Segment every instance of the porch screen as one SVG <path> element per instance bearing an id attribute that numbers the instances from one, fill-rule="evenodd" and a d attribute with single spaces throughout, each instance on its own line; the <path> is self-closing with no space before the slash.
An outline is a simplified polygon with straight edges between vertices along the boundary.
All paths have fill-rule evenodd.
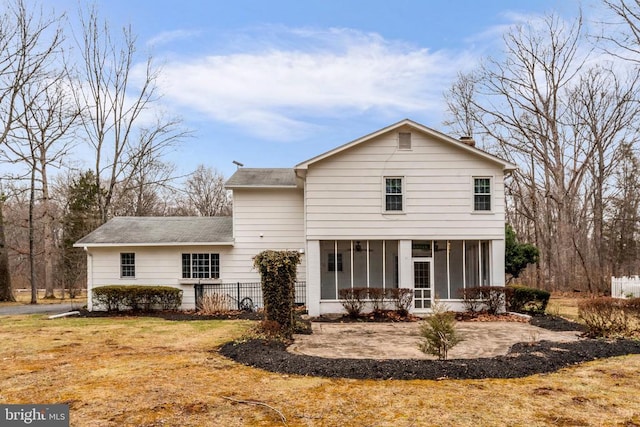
<path id="1" fill-rule="evenodd" d="M 366 240 L 342 240 L 340 241 L 320 241 L 321 261 L 321 299 L 330 300 L 339 298 L 339 290 L 356 287 L 398 288 L 398 241 Z"/>

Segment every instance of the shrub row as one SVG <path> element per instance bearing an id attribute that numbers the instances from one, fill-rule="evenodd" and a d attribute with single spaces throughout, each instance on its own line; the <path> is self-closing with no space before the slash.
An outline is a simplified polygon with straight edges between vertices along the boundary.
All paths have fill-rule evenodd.
<path id="1" fill-rule="evenodd" d="M 609 337 L 630 336 L 640 330 L 640 298 L 623 299 L 607 297 L 598 297 L 600 298 L 587 299 L 580 302 L 578 306 L 579 312 L 579 316 L 584 322 L 587 327 L 587 335 L 594 337 Z"/>
<path id="2" fill-rule="evenodd" d="M 102 307 L 109 311 L 131 310 L 136 311 L 149 311 L 153 309 L 170 310 L 177 310 L 181 306 L 183 291 L 180 289 L 164 286 L 122 285 L 107 286 L 97 287 L 92 290 L 92 299 L 93 305 Z"/>
<path id="3" fill-rule="evenodd" d="M 543 290 L 521 286 L 509 286 L 505 287 L 497 286 L 484 286 L 480 287 L 476 287 L 461 289 L 459 293 L 464 305 L 466 311 L 471 312 L 476 312 L 486 310 L 491 314 L 495 314 L 503 309 L 520 313 L 541 314 L 545 312 L 550 296 L 549 292 Z"/>
<path id="4" fill-rule="evenodd" d="M 518 285 L 513 285 L 505 287 L 505 295 L 508 310 L 521 313 L 544 314 L 546 310 L 551 294 L 550 292 L 544 290 Z"/>
<path id="5" fill-rule="evenodd" d="M 349 316 L 355 318 L 359 317 L 364 309 L 367 303 L 371 304 L 371 308 L 374 313 L 378 313 L 384 310 L 386 305 L 392 305 L 400 316 L 406 316 L 413 300 L 413 290 L 404 288 L 392 288 L 388 289 L 378 288 L 373 288 L 358 287 L 339 290 L 339 297 L 344 308 Z"/>

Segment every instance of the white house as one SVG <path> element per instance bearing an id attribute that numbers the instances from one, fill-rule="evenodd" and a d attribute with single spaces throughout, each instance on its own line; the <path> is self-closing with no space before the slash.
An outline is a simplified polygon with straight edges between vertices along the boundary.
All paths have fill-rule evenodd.
<path id="1" fill-rule="evenodd" d="M 504 234 L 505 212 L 504 179 L 516 166 L 474 147 L 473 140 L 453 138 L 407 119 L 360 138 L 287 169 L 264 169 L 240 168 L 225 184 L 233 193 L 233 218 L 155 218 L 115 218 L 77 242 L 88 253 L 88 289 L 103 285 L 122 284 L 168 285 L 183 288 L 183 308 L 195 307 L 194 283 L 213 284 L 259 282 L 259 274 L 253 267 L 253 256 L 265 249 L 294 250 L 304 253 L 298 272 L 298 279 L 306 282 L 306 304 L 311 315 L 340 312 L 339 289 L 353 287 L 414 288 L 414 313 L 427 312 L 435 297 L 455 308 L 460 308 L 459 292 L 462 288 L 483 285 L 504 286 Z"/>

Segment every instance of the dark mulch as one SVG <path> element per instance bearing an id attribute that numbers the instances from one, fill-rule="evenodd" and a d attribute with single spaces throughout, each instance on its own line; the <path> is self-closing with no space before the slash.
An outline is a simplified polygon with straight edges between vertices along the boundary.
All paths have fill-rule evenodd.
<path id="1" fill-rule="evenodd" d="M 87 317 L 95 318 L 106 317 L 129 317 L 133 316 L 148 317 L 153 317 L 176 321 L 199 320 L 233 320 L 237 319 L 244 320 L 263 320 L 263 313 L 256 312 L 236 311 L 213 315 L 205 315 L 192 311 L 129 311 L 108 312 L 106 311 L 94 311 L 80 310 L 80 317 Z"/>
<path id="2" fill-rule="evenodd" d="M 588 339 L 565 343 L 542 341 L 535 343 L 519 343 L 512 346 L 507 355 L 490 358 L 439 360 L 397 359 L 383 360 L 359 359 L 333 359 L 293 354 L 286 351 L 286 343 L 255 339 L 242 342 L 225 344 L 220 350 L 221 354 L 243 364 L 279 373 L 357 379 L 446 379 L 520 378 L 536 374 L 552 372 L 573 365 L 602 358 L 631 354 L 640 354 L 640 340 L 606 340 Z M 555 331 L 584 331 L 584 326 L 556 316 L 533 316 L 530 321 L 532 325 Z M 527 321 L 521 317 L 502 315 L 495 319 L 490 316 L 474 316 L 473 321 L 489 321 L 494 320 Z"/>
<path id="3" fill-rule="evenodd" d="M 551 372 L 573 365 L 602 358 L 631 354 L 640 354 L 640 340 L 597 340 L 591 339 L 565 343 L 543 341 L 532 344 L 526 343 L 518 343 L 511 347 L 508 355 L 489 358 L 448 360 L 444 361 L 407 359 L 389 360 L 355 359 L 331 359 L 288 353 L 285 343 L 253 339 L 243 342 L 226 344 L 219 349 L 221 354 L 243 364 L 278 373 L 356 379 L 460 379 L 517 378 L 543 373 Z"/>
<path id="4" fill-rule="evenodd" d="M 584 325 L 570 321 L 561 317 L 548 315 L 542 315 L 538 316 L 534 316 L 531 318 L 529 323 L 534 326 L 540 327 L 548 330 L 560 332 L 563 331 L 579 331 L 584 333 L 587 329 Z"/>

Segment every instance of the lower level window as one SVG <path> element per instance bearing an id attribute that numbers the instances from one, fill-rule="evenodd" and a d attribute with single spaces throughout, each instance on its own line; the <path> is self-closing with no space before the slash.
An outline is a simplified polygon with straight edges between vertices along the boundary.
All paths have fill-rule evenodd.
<path id="1" fill-rule="evenodd" d="M 213 253 L 189 253 L 185 254 L 182 254 L 182 278 L 188 278 L 186 279 L 194 278 L 215 279 L 219 278 L 219 254 Z"/>
<path id="2" fill-rule="evenodd" d="M 121 278 L 135 278 L 135 253 L 120 253 L 120 260 Z"/>

